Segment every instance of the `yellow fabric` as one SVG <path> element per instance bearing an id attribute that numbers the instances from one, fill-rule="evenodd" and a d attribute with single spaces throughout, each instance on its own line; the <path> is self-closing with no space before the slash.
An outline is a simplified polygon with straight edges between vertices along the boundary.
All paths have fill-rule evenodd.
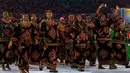
<path id="1" fill-rule="evenodd" d="M 9 43 L 8 48 L 9 50 L 12 46 L 12 39 Z"/>

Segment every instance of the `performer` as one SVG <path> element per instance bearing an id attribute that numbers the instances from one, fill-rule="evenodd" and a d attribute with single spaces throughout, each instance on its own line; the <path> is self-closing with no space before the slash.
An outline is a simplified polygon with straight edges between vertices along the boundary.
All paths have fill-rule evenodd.
<path id="1" fill-rule="evenodd" d="M 29 15 L 28 14 L 24 14 L 22 18 L 22 20 L 16 28 L 15 27 L 14 33 L 11 40 L 13 44 L 13 40 L 14 42 L 17 38 L 18 42 L 17 41 L 18 46 L 18 65 L 20 72 L 21 73 L 29 73 L 29 56 L 30 58 L 29 53 L 31 49 L 31 47 L 30 47 L 32 43 L 32 29 L 31 24 L 29 20 Z"/>
<path id="2" fill-rule="evenodd" d="M 127 37 L 126 36 L 125 40 L 127 51 L 129 61 L 130 59 L 130 26 L 127 22 L 125 26 Z"/>
<path id="3" fill-rule="evenodd" d="M 9 41 L 11 37 L 13 31 L 13 27 L 12 24 L 13 26 L 13 21 L 9 16 L 8 12 L 6 11 L 4 12 L 3 13 L 3 18 L 1 18 L 0 22 L 1 28 L 4 30 L 1 30 L 1 35 L 0 39 L 1 37 L 0 42 L 0 47 L 1 45 L 0 50 L 0 54 L 1 58 L 0 56 L 0 62 L 2 66 L 2 70 L 5 71 L 7 67 L 8 70 L 11 70 L 10 66 L 8 65 L 14 63 L 15 61 L 14 56 L 14 52 L 13 52 L 10 50 L 8 48 Z M 6 67 L 5 69 L 5 65 L 6 63 Z"/>
<path id="4" fill-rule="evenodd" d="M 52 18 L 53 14 L 52 16 L 52 11 L 48 10 L 47 12 L 46 10 L 46 19 L 43 19 L 40 24 L 41 25 L 41 29 L 43 33 L 44 39 L 44 60 L 43 58 L 42 62 L 45 67 L 46 65 L 49 70 L 50 68 L 50 72 L 59 72 L 56 70 L 57 58 L 57 52 L 56 48 L 57 50 L 58 39 L 57 26 L 55 22 Z"/>
<path id="5" fill-rule="evenodd" d="M 129 64 L 127 51 L 126 48 L 124 40 L 125 39 L 127 35 L 125 30 L 123 26 L 123 20 L 124 19 L 121 18 L 117 19 L 117 20 L 114 26 L 114 30 L 112 31 L 114 31 L 114 35 L 112 39 L 113 39 L 114 43 L 113 41 L 113 48 L 115 52 L 115 58 L 114 56 L 115 62 L 115 63 L 119 64 L 124 65 L 127 67 L 125 68 L 130 68 L 130 66 L 127 64 Z"/>
<path id="6" fill-rule="evenodd" d="M 37 17 L 35 14 L 31 14 L 31 20 L 32 34 L 32 44 L 31 48 L 32 46 L 30 54 L 31 55 L 30 60 L 30 64 L 39 65 L 39 69 L 42 70 L 42 67 L 40 62 L 41 58 L 43 55 L 43 50 L 44 49 L 40 48 L 39 41 L 39 28 L 38 24 Z"/>
<path id="7" fill-rule="evenodd" d="M 60 42 L 59 40 L 60 46 L 58 48 L 58 53 L 59 55 L 58 56 L 60 60 L 60 64 L 65 64 L 65 57 L 66 53 L 65 46 L 65 29 L 66 23 L 64 17 L 61 17 L 59 23 L 57 27 L 59 35 L 59 38 Z"/>
<path id="8" fill-rule="evenodd" d="M 92 21 L 92 17 L 91 16 L 87 16 L 86 19 L 86 23 L 87 27 L 86 27 L 90 36 L 89 35 L 90 39 L 89 37 L 90 44 L 89 51 L 91 52 L 88 58 L 88 59 L 90 62 L 89 66 L 90 65 L 91 66 L 95 66 L 96 58 L 96 44 L 95 46 L 96 43 L 95 42 L 96 38 L 95 40 L 96 36 L 95 38 L 96 33 L 96 29 L 95 25 Z"/>
<path id="9" fill-rule="evenodd" d="M 112 24 L 109 24 L 109 19 L 107 18 L 107 14 L 105 14 L 105 13 L 100 15 L 100 17 L 98 17 L 100 13 L 100 9 L 104 7 L 104 4 L 101 4 L 98 9 L 96 13 L 96 14 L 98 18 L 97 17 L 96 21 L 95 25 L 96 23 L 97 37 L 97 42 L 99 46 L 98 51 L 98 58 L 99 64 L 98 68 L 101 69 L 105 69 L 105 68 L 101 66 L 105 64 L 111 66 L 108 68 L 112 69 L 116 69 L 116 67 L 114 63 L 114 50 L 112 48 L 112 44 L 110 44 L 110 36 L 109 29 L 110 27 L 108 26 Z"/>
<path id="10" fill-rule="evenodd" d="M 90 53 L 88 49 L 89 49 L 88 46 L 89 48 L 88 44 L 89 46 L 88 37 L 87 33 L 83 32 L 85 31 L 84 28 L 85 23 L 83 21 L 81 15 L 77 15 L 76 18 L 77 18 L 75 24 L 77 28 L 76 32 L 75 33 L 75 37 L 76 37 L 74 41 L 75 46 L 74 47 L 74 62 L 78 68 L 78 71 L 84 71 L 85 62 L 87 54 L 88 56 L 89 54 Z"/>
<path id="11" fill-rule="evenodd" d="M 76 29 L 75 24 L 75 18 L 73 14 L 69 14 L 68 16 L 68 20 L 67 24 L 65 28 L 65 38 L 66 36 L 65 42 L 66 48 L 65 46 L 66 52 L 66 64 L 72 64 L 71 67 L 72 68 L 76 68 L 77 67 L 74 63 L 73 65 L 74 56 L 73 58 L 74 54 L 74 48 L 73 50 L 74 46 L 74 42 Z"/>

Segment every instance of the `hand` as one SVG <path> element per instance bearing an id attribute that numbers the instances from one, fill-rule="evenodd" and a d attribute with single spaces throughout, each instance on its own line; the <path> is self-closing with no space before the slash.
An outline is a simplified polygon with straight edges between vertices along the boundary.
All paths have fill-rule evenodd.
<path id="1" fill-rule="evenodd" d="M 106 4 L 101 4 L 99 7 L 100 9 L 106 6 L 104 5 Z"/>

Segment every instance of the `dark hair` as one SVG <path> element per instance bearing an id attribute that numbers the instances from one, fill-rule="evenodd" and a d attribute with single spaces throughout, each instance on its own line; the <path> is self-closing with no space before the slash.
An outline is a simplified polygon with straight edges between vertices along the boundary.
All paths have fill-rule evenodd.
<path id="1" fill-rule="evenodd" d="M 73 15 L 75 14 L 70 13 L 69 12 L 68 17 L 71 15 L 75 16 Z"/>
<path id="2" fill-rule="evenodd" d="M 102 13 L 101 16 L 104 15 L 105 15 L 107 19 L 108 16 L 107 13 Z"/>
<path id="3" fill-rule="evenodd" d="M 76 17 L 75 26 L 80 27 L 78 25 L 78 21 Z M 85 24 L 83 20 L 81 20 L 81 26 L 85 26 L 83 25 Z M 79 16 L 79 15 L 82 16 L 80 14 L 76 15 Z"/>
<path id="4" fill-rule="evenodd" d="M 22 19 L 23 21 L 23 16 L 26 15 L 28 15 L 29 19 L 30 22 L 30 18 L 29 14 L 25 13 L 22 15 Z"/>
<path id="5" fill-rule="evenodd" d="M 51 13 L 53 12 L 50 10 L 46 10 L 45 13 L 46 15 L 48 12 Z"/>

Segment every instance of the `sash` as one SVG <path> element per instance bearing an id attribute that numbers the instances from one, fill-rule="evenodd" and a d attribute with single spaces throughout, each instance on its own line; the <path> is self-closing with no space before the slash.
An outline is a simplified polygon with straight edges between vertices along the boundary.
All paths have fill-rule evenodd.
<path id="1" fill-rule="evenodd" d="M 120 40 L 113 39 L 112 42 L 113 43 L 124 44 L 125 44 L 125 42 Z"/>
<path id="2" fill-rule="evenodd" d="M 125 44 L 125 42 L 120 40 L 115 39 L 111 40 L 110 38 L 99 38 L 96 40 L 103 41 L 111 41 L 111 43 L 116 43 L 121 44 Z"/>
<path id="3" fill-rule="evenodd" d="M 0 38 L 0 42 L 9 42 L 10 41 L 9 38 Z"/>
<path id="4" fill-rule="evenodd" d="M 97 38 L 97 40 L 101 41 L 105 40 L 103 41 L 107 40 L 105 41 L 110 41 L 112 39 L 110 38 Z"/>
<path id="5" fill-rule="evenodd" d="M 58 46 L 60 44 L 54 43 L 48 43 L 47 46 Z"/>
<path id="6" fill-rule="evenodd" d="M 87 44 L 85 43 L 83 44 L 76 44 L 77 47 L 85 48 Z"/>

